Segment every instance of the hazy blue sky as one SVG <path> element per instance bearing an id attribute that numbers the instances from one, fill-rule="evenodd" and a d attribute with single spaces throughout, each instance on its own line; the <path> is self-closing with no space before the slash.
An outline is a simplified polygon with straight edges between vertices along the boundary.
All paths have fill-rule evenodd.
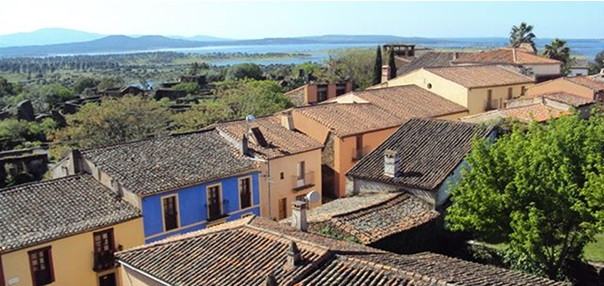
<path id="1" fill-rule="evenodd" d="M 69 28 L 105 34 L 207 35 L 234 38 L 280 37 L 331 34 L 387 34 L 401 36 L 440 37 L 474 37 L 507 36 L 511 26 L 524 21 L 534 25 L 537 37 L 588 38 L 604 38 L 602 19 L 604 14 L 604 2 L 227 2 L 124 0 L 95 1 L 83 0 L 76 1 L 56 0 L 37 1 L 19 0 L 3 0 L 0 12 L 0 34 L 27 32 L 46 27 L 56 27 Z"/>

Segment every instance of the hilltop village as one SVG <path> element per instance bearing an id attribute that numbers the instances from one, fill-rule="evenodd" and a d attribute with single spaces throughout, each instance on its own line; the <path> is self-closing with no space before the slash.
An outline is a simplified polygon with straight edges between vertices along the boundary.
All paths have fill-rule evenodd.
<path id="1" fill-rule="evenodd" d="M 538 53 L 529 43 L 481 51 L 438 51 L 397 43 L 379 47 L 393 61 L 377 61 L 375 82 L 363 89 L 352 80 L 321 81 L 302 71 L 303 84 L 283 94 L 294 104 L 266 115 L 248 114 L 245 118 L 217 120 L 198 129 L 158 134 L 137 140 L 90 147 L 65 149 L 48 168 L 48 148 L 31 148 L 1 152 L 4 176 L 16 177 L 25 169 L 38 179 L 0 189 L 0 286 L 35 285 L 97 285 L 101 286 L 174 285 L 567 285 L 581 280 L 584 285 L 600 285 L 603 275 L 597 265 L 580 262 L 587 245 L 602 231 L 602 170 L 594 158 L 580 154 L 602 154 L 601 143 L 589 135 L 600 136 L 601 103 L 604 98 L 604 70 L 588 76 L 587 66 L 572 66 Z M 30 101 L 21 101 L 15 113 L 5 112 L 0 115 L 33 122 L 50 119 L 63 127 L 75 122 L 69 116 L 105 99 L 136 96 L 177 101 L 169 107 L 177 112 L 192 111 L 191 102 L 217 96 L 209 89 L 196 90 L 197 98 L 174 86 L 185 82 L 207 87 L 206 76 L 187 76 L 154 90 L 131 86 L 90 90 L 88 95 L 64 101 L 59 110 L 37 115 Z M 509 256 L 500 260 L 483 258 L 501 247 L 524 249 L 516 244 L 523 234 L 534 238 L 530 247 L 544 250 L 544 258 Z M 571 244 L 547 241 L 537 247 L 538 229 L 549 227 L 548 216 L 565 224 L 557 226 L 563 233 L 578 234 Z M 548 176 L 559 185 L 545 184 L 529 175 L 538 173 L 548 166 L 557 166 Z M 527 151 L 534 145 L 546 146 L 560 157 L 543 158 Z M 581 214 L 569 224 L 554 205 L 554 201 Z M 561 163 L 579 158 L 590 171 L 584 174 Z M 553 141 L 537 141 L 558 128 L 569 132 Z M 509 161 L 510 168 L 489 169 L 482 161 Z M 496 185 L 514 202 L 488 200 L 498 194 Z M 520 270 L 511 266 L 524 261 L 546 261 Z M 564 142 L 586 142 L 575 155 Z M 497 218 L 480 215 L 500 210 L 514 217 Z M 536 229 L 525 224 L 530 220 L 544 222 Z M 518 164 L 531 165 L 543 161 L 525 173 Z M 500 241 L 482 233 L 506 234 Z M 555 199 L 537 192 L 545 190 L 558 194 Z M 567 205 L 564 188 L 574 190 Z M 283 86 L 290 84 L 286 78 L 274 78 Z M 583 191 L 601 190 L 592 198 Z M 470 250 L 487 252 L 481 259 Z M 469 193 L 479 198 L 472 205 Z M 526 221 L 517 209 L 526 210 Z M 572 268 L 576 276 L 563 274 Z M 508 152 L 495 153 L 506 145 Z M 573 263 L 592 268 L 572 267 Z M 594 228 L 579 228 L 588 223 Z"/>

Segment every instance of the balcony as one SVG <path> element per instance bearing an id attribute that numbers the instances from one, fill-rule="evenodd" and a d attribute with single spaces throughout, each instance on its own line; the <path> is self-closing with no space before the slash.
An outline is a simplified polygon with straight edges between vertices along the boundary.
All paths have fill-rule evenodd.
<path id="1" fill-rule="evenodd" d="M 372 150 L 368 147 L 370 146 L 364 146 L 363 148 L 357 149 L 352 150 L 352 162 L 360 160 Z"/>
<path id="2" fill-rule="evenodd" d="M 311 187 L 315 185 L 315 176 L 313 171 L 305 173 L 304 174 L 303 176 L 292 176 L 292 189 L 296 191 Z"/>
<path id="3" fill-rule="evenodd" d="M 114 254 L 114 250 L 109 250 L 111 251 L 106 251 L 99 253 L 94 253 L 93 258 L 93 271 L 97 272 L 101 272 L 107 270 L 113 269 L 116 266 Z"/>
<path id="4" fill-rule="evenodd" d="M 222 205 L 218 204 L 205 204 L 205 205 L 208 215 L 207 222 L 217 220 L 228 216 L 228 207 L 229 201 L 227 200 L 222 200 Z"/>

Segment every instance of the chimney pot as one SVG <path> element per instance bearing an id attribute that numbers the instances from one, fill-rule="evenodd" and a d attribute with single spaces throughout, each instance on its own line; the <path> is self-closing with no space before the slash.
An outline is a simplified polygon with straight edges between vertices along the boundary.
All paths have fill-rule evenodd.
<path id="1" fill-rule="evenodd" d="M 292 211 L 292 216 L 291 220 L 292 226 L 293 227 L 301 231 L 307 231 L 307 217 L 306 219 L 307 203 L 304 201 L 299 201 L 297 200 L 293 202 Z"/>
<path id="2" fill-rule="evenodd" d="M 293 130 L 294 128 L 293 124 L 293 120 L 291 112 L 282 112 L 281 115 L 281 125 L 288 130 Z"/>
<path id="3" fill-rule="evenodd" d="M 397 151 L 389 149 L 384 150 L 384 175 L 389 177 L 393 177 L 393 178 L 398 176 L 399 163 L 397 153 Z"/>
<path id="4" fill-rule="evenodd" d="M 383 83 L 389 80 L 390 80 L 390 66 L 388 65 L 383 65 L 382 67 L 382 71 L 381 82 Z"/>

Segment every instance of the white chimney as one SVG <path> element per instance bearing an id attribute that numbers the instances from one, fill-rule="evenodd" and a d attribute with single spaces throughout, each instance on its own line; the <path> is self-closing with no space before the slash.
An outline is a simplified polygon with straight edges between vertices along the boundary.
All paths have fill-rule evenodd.
<path id="1" fill-rule="evenodd" d="M 397 153 L 395 150 L 387 149 L 384 152 L 384 175 L 389 177 L 393 177 L 393 178 L 398 176 L 399 163 L 398 160 Z"/>
<path id="2" fill-rule="evenodd" d="M 304 201 L 299 201 L 297 200 L 293 202 L 292 209 L 291 226 L 301 231 L 307 231 L 307 217 L 306 219 L 307 203 Z"/>
<path id="3" fill-rule="evenodd" d="M 388 65 L 384 65 L 383 64 L 382 69 L 381 83 L 383 83 L 389 80 L 390 80 L 390 66 Z"/>
<path id="4" fill-rule="evenodd" d="M 294 129 L 293 120 L 291 112 L 282 112 L 281 115 L 281 125 L 288 130 L 292 130 Z"/>

